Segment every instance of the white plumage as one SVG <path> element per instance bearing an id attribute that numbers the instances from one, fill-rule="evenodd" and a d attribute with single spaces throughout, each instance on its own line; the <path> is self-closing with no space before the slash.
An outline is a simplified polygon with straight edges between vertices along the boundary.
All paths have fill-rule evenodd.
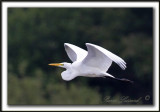
<path id="1" fill-rule="evenodd" d="M 79 61 L 84 59 L 87 55 L 88 54 L 87 51 L 74 45 L 67 43 L 65 43 L 64 46 L 67 53 L 67 54 L 72 61 L 73 62 L 78 61 L 79 59 Z"/>
<path id="2" fill-rule="evenodd" d="M 123 59 L 107 50 L 101 47 L 90 43 L 86 43 L 87 48 L 88 52 L 85 50 L 74 45 L 67 43 L 65 43 L 64 46 L 67 53 L 67 54 L 73 63 L 71 63 L 73 64 L 64 62 L 62 63 L 52 63 L 48 65 L 63 67 L 64 68 L 66 68 L 66 71 L 62 72 L 62 74 L 61 75 L 63 80 L 69 81 L 73 79 L 78 76 L 93 77 L 109 77 L 123 81 L 127 81 L 131 82 L 130 80 L 126 79 L 123 78 L 123 79 L 116 78 L 112 75 L 108 73 L 106 73 L 109 68 L 113 62 L 117 63 L 124 71 L 126 67 L 126 63 Z"/>

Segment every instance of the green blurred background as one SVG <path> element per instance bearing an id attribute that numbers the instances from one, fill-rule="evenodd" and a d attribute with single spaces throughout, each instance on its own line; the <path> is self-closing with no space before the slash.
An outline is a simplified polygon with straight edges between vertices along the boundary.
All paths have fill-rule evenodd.
<path id="1" fill-rule="evenodd" d="M 116 104 L 120 105 L 124 104 L 129 105 L 149 105 L 153 104 L 153 29 L 153 8 L 8 8 L 8 105 L 17 105 L 21 104 L 26 105 L 35 105 L 39 104 L 42 105 L 75 104 L 86 105 L 90 104 L 99 105 L 111 105 Z M 99 45 L 122 57 L 127 63 L 127 68 L 124 72 L 117 64 L 113 63 L 108 72 L 113 75 L 120 78 L 127 78 L 134 81 L 134 85 L 105 78 L 94 78 L 78 77 L 71 81 L 67 82 L 62 79 L 60 73 L 66 69 L 48 66 L 49 63 L 58 62 L 71 62 L 68 57 L 64 49 L 64 43 L 69 43 L 74 44 L 82 48 L 86 49 L 85 43 L 91 43 Z M 125 97 L 126 101 L 118 102 Z M 139 102 L 130 101 L 139 99 Z"/>

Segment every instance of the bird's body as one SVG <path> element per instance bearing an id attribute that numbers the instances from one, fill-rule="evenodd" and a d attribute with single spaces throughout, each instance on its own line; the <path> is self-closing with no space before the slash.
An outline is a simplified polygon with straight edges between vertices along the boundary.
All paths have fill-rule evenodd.
<path id="1" fill-rule="evenodd" d="M 67 53 L 69 57 L 73 62 L 72 64 L 70 63 L 65 63 L 67 62 L 61 63 L 57 63 L 49 64 L 49 65 L 62 67 L 67 69 L 63 72 L 62 73 L 61 75 L 63 80 L 69 81 L 73 79 L 78 76 L 91 77 L 110 77 L 116 79 L 121 80 L 121 79 L 116 78 L 112 75 L 108 73 L 106 73 L 109 68 L 113 62 L 117 63 L 123 70 L 126 68 L 126 62 L 122 59 L 116 55 L 105 49 L 99 46 L 93 44 L 87 43 L 86 44 L 88 51 L 87 53 L 87 51 L 76 46 L 68 43 L 65 43 L 64 46 Z M 124 79 L 123 80 L 124 81 L 130 81 L 126 79 Z"/>
<path id="2" fill-rule="evenodd" d="M 62 75 L 61 73 L 63 80 L 67 80 L 67 81 L 71 80 L 76 77 L 78 76 L 91 77 L 101 77 L 101 71 L 99 69 L 87 66 L 86 66 L 79 61 L 77 61 L 75 62 L 70 65 L 70 69 L 65 70 L 67 71 L 62 72 Z"/>

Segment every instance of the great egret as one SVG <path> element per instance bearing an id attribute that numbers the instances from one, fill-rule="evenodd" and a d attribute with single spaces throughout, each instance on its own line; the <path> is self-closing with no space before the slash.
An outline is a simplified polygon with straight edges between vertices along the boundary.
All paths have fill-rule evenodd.
<path id="1" fill-rule="evenodd" d="M 112 75 L 105 72 L 108 70 L 112 63 L 113 62 L 117 63 L 123 70 L 126 68 L 126 62 L 122 59 L 116 55 L 105 49 L 101 47 L 90 43 L 86 43 L 86 44 L 88 51 L 88 52 L 85 50 L 74 45 L 68 43 L 64 43 L 64 46 L 67 53 L 69 57 L 72 60 L 73 64 L 65 62 L 61 63 L 52 63 L 48 65 L 62 67 L 62 68 L 66 68 L 66 71 L 62 72 L 61 75 L 63 80 L 68 81 L 72 80 L 73 79 L 78 76 L 93 77 L 111 77 L 111 78 L 123 81 L 131 82 L 132 83 L 130 80 L 122 78 L 123 79 L 117 78 L 116 78 Z"/>

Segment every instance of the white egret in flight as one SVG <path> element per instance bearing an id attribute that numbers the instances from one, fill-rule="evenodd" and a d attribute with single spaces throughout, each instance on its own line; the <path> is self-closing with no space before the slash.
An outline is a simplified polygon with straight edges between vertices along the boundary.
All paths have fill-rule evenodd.
<path id="1" fill-rule="evenodd" d="M 108 73 L 106 73 L 109 68 L 113 62 L 117 63 L 123 70 L 126 68 L 126 62 L 121 58 L 107 50 L 101 47 L 90 43 L 86 43 L 86 44 L 88 51 L 88 52 L 85 50 L 74 45 L 67 43 L 65 43 L 64 46 L 67 53 L 69 57 L 72 61 L 74 63 L 69 63 L 65 62 L 61 63 L 52 63 L 48 65 L 61 67 L 66 69 L 67 70 L 61 73 L 62 79 L 66 81 L 69 81 L 73 79 L 78 76 L 93 77 L 108 77 L 119 80 L 124 81 L 131 82 L 131 83 L 133 82 L 129 80 L 124 78 L 120 79 L 121 78 L 116 78 L 112 75 Z"/>

